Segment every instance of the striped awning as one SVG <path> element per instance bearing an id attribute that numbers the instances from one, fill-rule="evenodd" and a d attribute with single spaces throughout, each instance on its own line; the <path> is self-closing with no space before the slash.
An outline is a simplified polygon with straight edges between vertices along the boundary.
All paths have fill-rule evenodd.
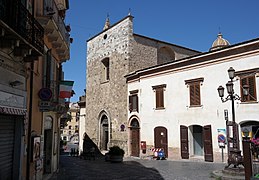
<path id="1" fill-rule="evenodd" d="M 26 115 L 27 110 L 25 109 L 16 108 L 10 107 L 6 107 L 0 106 L 0 113 L 4 114 L 19 115 Z"/>

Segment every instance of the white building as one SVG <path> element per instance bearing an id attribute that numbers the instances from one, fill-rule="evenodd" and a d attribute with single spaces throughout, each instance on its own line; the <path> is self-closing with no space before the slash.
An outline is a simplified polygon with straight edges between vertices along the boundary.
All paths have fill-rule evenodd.
<path id="1" fill-rule="evenodd" d="M 147 145 L 148 150 L 153 147 L 160 147 L 164 149 L 168 158 L 173 159 L 200 158 L 206 161 L 221 161 L 221 148 L 219 147 L 218 138 L 219 133 L 223 133 L 226 128 L 226 117 L 230 122 L 232 119 L 232 110 L 231 101 L 224 102 L 223 104 L 218 94 L 217 89 L 220 85 L 224 86 L 229 81 L 228 70 L 231 66 L 235 69 L 234 88 L 234 93 L 241 97 L 241 101 L 237 100 L 234 101 L 235 113 L 235 120 L 239 127 L 238 136 L 240 143 L 240 148 L 242 148 L 241 138 L 241 132 L 245 127 L 251 132 L 251 136 L 258 137 L 259 117 L 258 90 L 259 78 L 259 39 L 255 39 L 234 45 L 231 45 L 219 34 L 210 51 L 197 55 L 161 65 L 152 67 L 137 71 L 127 75 L 129 103 L 128 120 L 128 126 L 130 127 L 129 136 L 131 140 L 138 139 L 135 141 L 130 141 L 129 146 L 129 152 L 139 151 L 141 149 L 134 149 L 141 141 L 145 141 Z M 248 97 L 244 97 L 242 91 L 244 85 L 249 85 L 249 93 Z M 223 150 L 226 161 L 227 146 Z M 147 150 L 146 154 L 139 152 L 141 156 L 145 156 L 149 154 Z M 230 130 L 230 137 L 234 134 Z M 225 98 L 227 93 L 225 88 Z"/>

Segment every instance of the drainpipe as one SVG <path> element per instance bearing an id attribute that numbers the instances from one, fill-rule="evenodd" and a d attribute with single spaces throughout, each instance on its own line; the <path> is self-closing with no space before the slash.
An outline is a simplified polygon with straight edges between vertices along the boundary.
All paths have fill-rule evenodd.
<path id="1" fill-rule="evenodd" d="M 27 154 L 26 171 L 26 180 L 30 180 L 30 169 L 31 151 L 31 136 L 32 112 L 33 92 L 33 88 L 34 66 L 34 60 L 32 60 L 32 62 L 30 64 L 30 77 L 29 92 L 30 90 L 29 99 L 29 111 L 28 124 L 28 128 L 27 145 Z M 32 15 L 33 19 L 32 20 L 32 24 L 34 24 L 34 7 L 35 5 L 34 0 L 32 2 Z M 35 39 L 34 32 L 34 27 L 33 25 L 32 32 L 33 36 L 32 37 L 33 41 L 32 41 L 33 43 Z"/>

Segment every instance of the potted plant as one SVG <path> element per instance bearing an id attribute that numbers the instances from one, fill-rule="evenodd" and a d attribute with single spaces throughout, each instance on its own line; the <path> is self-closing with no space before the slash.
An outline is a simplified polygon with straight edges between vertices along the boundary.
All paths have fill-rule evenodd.
<path id="1" fill-rule="evenodd" d="M 123 156 L 124 158 L 125 151 L 118 146 L 114 146 L 110 147 L 108 154 L 109 158 L 109 160 L 112 162 L 122 162 L 123 160 Z"/>

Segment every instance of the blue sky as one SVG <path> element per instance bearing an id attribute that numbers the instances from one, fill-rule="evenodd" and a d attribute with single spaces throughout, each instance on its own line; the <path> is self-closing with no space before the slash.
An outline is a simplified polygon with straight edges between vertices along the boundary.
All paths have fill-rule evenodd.
<path id="1" fill-rule="evenodd" d="M 130 9 L 131 14 L 134 18 L 133 23 L 134 33 L 190 48 L 196 50 L 204 52 L 208 51 L 220 30 L 223 35 L 223 38 L 227 39 L 231 44 L 235 44 L 255 38 L 259 38 L 259 15 L 258 10 L 259 4 L 259 0 L 219 0 L 215 1 L 205 0 L 178 0 L 180 1 L 172 0 L 91 0 L 70 0 L 70 8 L 67 12 L 65 23 L 71 25 L 71 36 L 74 40 L 71 46 L 70 60 L 63 64 L 66 80 L 74 80 L 74 90 L 76 94 L 71 98 L 71 102 L 77 102 L 80 96 L 84 94 L 84 90 L 86 87 L 86 41 L 90 38 L 102 31 L 108 13 L 111 25 L 128 15 Z"/>

